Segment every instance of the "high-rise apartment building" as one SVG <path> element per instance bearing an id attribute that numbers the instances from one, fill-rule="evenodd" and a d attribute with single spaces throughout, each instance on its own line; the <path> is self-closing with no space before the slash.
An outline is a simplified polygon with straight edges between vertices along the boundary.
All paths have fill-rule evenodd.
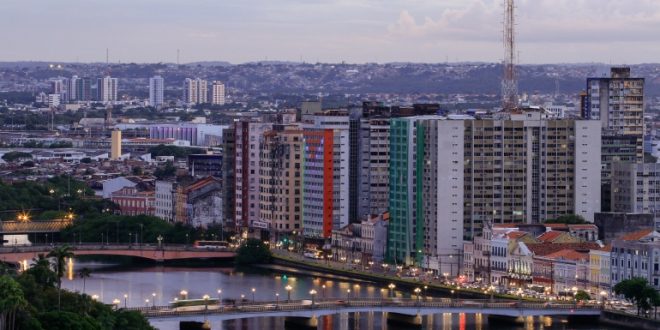
<path id="1" fill-rule="evenodd" d="M 379 215 L 389 210 L 389 201 L 390 131 L 390 118 L 377 117 L 375 118 L 364 118 L 360 120 L 360 128 L 358 142 L 358 158 L 355 162 L 358 168 L 357 177 L 358 182 L 357 187 L 357 219 L 366 219 L 370 215 Z"/>
<path id="2" fill-rule="evenodd" d="M 211 91 L 211 103 L 215 105 L 223 105 L 226 103 L 225 94 L 225 85 L 223 82 L 219 81 L 214 81 L 212 82 Z"/>
<path id="3" fill-rule="evenodd" d="M 66 102 L 74 101 L 78 99 L 77 88 L 78 80 L 79 80 L 78 76 L 74 75 L 71 78 L 66 81 L 66 91 L 67 91 L 65 99 Z"/>
<path id="4" fill-rule="evenodd" d="M 268 224 L 260 220 L 260 152 L 264 133 L 272 129 L 272 123 L 245 121 L 234 122 L 235 143 L 235 225 L 242 228 L 253 227 L 264 229 L 268 229 Z"/>
<path id="5" fill-rule="evenodd" d="M 611 198 L 612 212 L 633 213 L 649 213 L 654 215 L 657 224 L 660 224 L 660 163 L 626 163 L 620 162 L 612 164 L 612 175 Z"/>
<path id="6" fill-rule="evenodd" d="M 434 116 L 391 118 L 390 135 L 390 213 L 388 258 L 393 261 L 415 264 L 438 273 L 458 273 L 463 242 L 480 235 L 485 224 L 511 223 L 537 223 L 566 214 L 577 214 L 592 222 L 595 211 L 600 212 L 600 125 L 598 121 L 549 119 L 547 113 L 538 109 L 528 109 L 499 114 L 496 119 L 477 119 L 461 116 L 440 117 Z"/>
<path id="7" fill-rule="evenodd" d="M 269 229 L 276 234 L 298 231 L 302 228 L 302 186 L 303 178 L 302 174 L 303 134 L 302 130 L 296 129 L 286 129 L 281 131 L 269 131 L 264 133 L 264 140 L 261 146 L 260 164 L 260 206 L 261 220 L 269 224 Z"/>
<path id="8" fill-rule="evenodd" d="M 164 103 L 164 80 L 159 74 L 149 79 L 149 105 L 157 108 L 161 107 Z"/>
<path id="9" fill-rule="evenodd" d="M 235 187 L 236 183 L 235 178 L 236 164 L 235 166 L 236 154 L 236 142 L 235 127 L 233 126 L 227 128 L 222 131 L 222 151 L 223 155 L 222 180 L 224 184 L 225 212 L 223 216 L 226 220 L 228 226 L 236 226 L 236 224 L 232 221 L 235 220 Z"/>
<path id="10" fill-rule="evenodd" d="M 74 84 L 75 93 L 74 91 L 75 96 L 74 100 L 79 101 L 91 101 L 92 97 L 91 78 L 87 77 L 79 78 L 76 77 L 75 81 L 72 77 L 72 82 L 76 83 Z"/>
<path id="11" fill-rule="evenodd" d="M 184 81 L 183 92 L 183 102 L 187 104 L 199 104 L 208 103 L 208 96 L 207 81 L 199 78 L 195 79 L 186 78 Z"/>
<path id="12" fill-rule="evenodd" d="M 425 167 L 424 160 L 424 127 L 420 125 L 422 120 L 440 120 L 438 116 L 417 116 L 413 117 L 391 118 L 390 123 L 389 141 L 390 147 L 389 195 L 390 221 L 388 227 L 388 238 L 386 255 L 388 260 L 397 264 L 420 265 L 423 259 L 424 232 L 423 207 L 423 175 Z M 429 163 L 428 167 L 434 166 Z"/>
<path id="13" fill-rule="evenodd" d="M 350 160 L 349 143 L 349 116 L 345 110 L 328 110 L 321 113 L 309 115 L 303 115 L 304 144 L 303 221 L 303 232 L 306 237 L 321 239 L 329 239 L 333 229 L 339 229 L 349 223 L 349 164 Z"/>
<path id="14" fill-rule="evenodd" d="M 118 82 L 118 78 L 112 78 L 109 76 L 97 79 L 97 100 L 103 103 L 109 103 L 114 102 L 118 100 L 117 96 Z"/>

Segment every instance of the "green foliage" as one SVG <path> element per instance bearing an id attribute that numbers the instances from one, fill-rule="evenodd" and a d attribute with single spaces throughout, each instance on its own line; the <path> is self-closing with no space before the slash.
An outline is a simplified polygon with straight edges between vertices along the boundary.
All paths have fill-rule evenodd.
<path id="1" fill-rule="evenodd" d="M 240 246 L 237 252 L 236 261 L 239 264 L 252 264 L 269 263 L 272 259 L 272 255 L 268 247 L 261 240 L 255 239 L 248 239 L 245 243 Z"/>
<path id="2" fill-rule="evenodd" d="M 11 162 L 15 161 L 19 159 L 32 159 L 32 155 L 29 153 L 16 151 L 12 151 L 7 153 L 2 156 L 2 159 L 7 162 Z"/>
<path id="3" fill-rule="evenodd" d="M 82 329 L 121 330 L 125 329 L 146 330 L 154 330 L 139 312 L 113 311 L 111 307 L 92 300 L 89 296 L 62 290 L 61 294 L 62 308 L 58 311 L 57 304 L 59 292 L 53 285 L 54 280 L 46 284 L 38 282 L 34 275 L 43 272 L 50 272 L 52 279 L 57 275 L 51 270 L 49 261 L 41 255 L 36 261 L 33 267 L 17 276 L 15 280 L 8 276 L 0 276 L 0 311 L 4 311 L 6 307 L 16 306 L 16 322 L 19 329 Z M 5 302 L 10 305 L 5 307 Z M 5 283 L 11 283 L 8 287 Z M 36 268 L 41 268 L 39 272 Z"/>
<path id="4" fill-rule="evenodd" d="M 160 144 L 162 145 L 155 146 L 149 149 L 149 151 L 153 157 L 162 156 L 173 156 L 176 158 L 186 158 L 190 154 L 204 153 L 204 150 L 197 148 L 181 147 L 169 145 L 164 145 Z"/>
<path id="5" fill-rule="evenodd" d="M 27 304 L 22 290 L 18 282 L 9 276 L 5 275 L 0 276 L 0 313 L 12 310 L 23 307 Z"/>
<path id="6" fill-rule="evenodd" d="M 132 243 L 142 241 L 146 244 L 157 244 L 157 236 L 163 236 L 163 244 L 191 244 L 196 240 L 220 239 L 223 235 L 221 226 L 211 226 L 207 228 L 196 228 L 179 222 L 172 224 L 157 217 L 144 215 L 132 216 L 124 216 L 107 214 L 87 216 L 83 219 L 76 219 L 71 227 L 65 229 L 60 233 L 61 241 L 68 242 L 78 241 L 87 242 L 99 242 L 102 235 L 107 236 L 109 242 L 129 243 L 129 238 Z"/>
<path id="7" fill-rule="evenodd" d="M 558 217 L 558 218 L 548 220 L 544 223 L 553 223 L 574 224 L 585 224 L 589 223 L 582 217 L 583 216 L 572 214 L 568 215 L 563 215 Z"/>
<path id="8" fill-rule="evenodd" d="M 80 160 L 80 163 L 87 164 L 91 163 L 92 161 L 93 160 L 89 157 L 85 157 Z"/>
<path id="9" fill-rule="evenodd" d="M 138 176 L 139 176 L 143 175 L 143 171 L 142 167 L 137 166 L 132 168 L 132 174 Z"/>
<path id="10" fill-rule="evenodd" d="M 575 296 L 575 300 L 580 301 L 586 301 L 591 300 L 591 298 L 589 294 L 585 291 L 584 290 L 580 290 L 576 292 Z"/>
<path id="11" fill-rule="evenodd" d="M 0 182 L 0 211 L 17 210 L 31 210 L 30 214 L 32 218 L 41 219 L 51 219 L 52 213 L 42 216 L 39 212 L 46 212 L 56 210 L 68 211 L 69 209 L 77 214 L 99 214 L 103 210 L 108 208 L 113 209 L 117 208 L 111 201 L 91 199 L 82 199 L 83 195 L 89 196 L 93 195 L 93 191 L 82 182 L 63 176 L 60 176 L 51 178 L 44 182 L 33 182 L 27 181 L 16 183 L 11 185 Z M 8 212 L 2 212 L 3 220 L 16 220 L 16 215 Z M 79 190 L 84 193 L 78 193 Z"/>
<path id="12" fill-rule="evenodd" d="M 39 316 L 39 320 L 42 325 L 46 325 L 48 329 L 75 330 L 92 330 L 103 329 L 98 322 L 91 317 L 64 311 L 52 311 L 44 313 Z"/>
<path id="13" fill-rule="evenodd" d="M 637 306 L 638 314 L 643 310 L 644 311 L 648 310 L 652 307 L 656 306 L 660 306 L 660 294 L 651 286 L 647 282 L 645 278 L 635 277 L 630 279 L 624 280 L 618 283 L 614 287 L 614 292 L 618 295 L 622 295 L 629 301 Z"/>
<path id="14" fill-rule="evenodd" d="M 172 177 L 176 174 L 176 169 L 170 161 L 166 162 L 164 166 L 158 167 L 154 172 L 154 176 L 160 180 L 167 178 Z"/>

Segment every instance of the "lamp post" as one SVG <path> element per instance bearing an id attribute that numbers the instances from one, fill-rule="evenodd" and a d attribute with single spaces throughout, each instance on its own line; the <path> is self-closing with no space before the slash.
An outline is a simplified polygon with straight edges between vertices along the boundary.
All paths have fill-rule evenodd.
<path id="1" fill-rule="evenodd" d="M 288 284 L 285 288 L 285 289 L 287 292 L 287 303 L 290 302 L 291 298 L 291 293 L 292 287 L 289 285 Z"/>
<path id="2" fill-rule="evenodd" d="M 156 293 L 152 293 L 153 302 L 152 300 L 153 307 L 155 307 L 156 297 Z"/>
<path id="3" fill-rule="evenodd" d="M 276 306 L 280 305 L 279 304 L 279 293 L 277 293 L 275 294 L 276 298 Z"/>
<path id="4" fill-rule="evenodd" d="M 113 303 L 114 308 L 117 309 L 119 308 L 120 300 L 118 299 L 114 299 L 112 303 Z"/>
<path id="5" fill-rule="evenodd" d="M 414 291 L 417 297 L 417 302 L 419 306 L 420 301 L 420 297 L 421 289 L 418 287 L 414 289 Z"/>
<path id="6" fill-rule="evenodd" d="M 350 302 L 350 296 L 351 290 L 349 289 L 347 289 L 347 302 L 351 303 Z"/>
<path id="7" fill-rule="evenodd" d="M 123 295 L 124 299 L 124 308 L 127 308 L 127 302 L 128 294 L 125 294 Z"/>
<path id="8" fill-rule="evenodd" d="M 132 246 L 132 234 L 133 233 L 129 232 L 129 247 Z"/>
<path id="9" fill-rule="evenodd" d="M 427 299 L 428 299 L 427 291 L 428 287 L 427 285 L 424 285 L 424 298 Z"/>
<path id="10" fill-rule="evenodd" d="M 145 307 L 149 307 L 149 299 L 145 299 Z"/>
<path id="11" fill-rule="evenodd" d="M 159 234 L 158 238 L 157 236 L 158 246 L 159 249 L 162 248 L 162 242 L 164 238 L 163 239 L 162 235 Z"/>
<path id="12" fill-rule="evenodd" d="M 601 303 L 603 308 L 605 308 L 605 304 L 607 297 L 607 292 L 603 290 L 601 292 L 600 290 Z"/>
<path id="13" fill-rule="evenodd" d="M 322 298 L 325 299 L 325 293 L 326 285 L 324 285 L 326 284 L 322 285 Z"/>
<path id="14" fill-rule="evenodd" d="M 314 308 L 315 300 L 315 296 L 317 292 L 317 291 L 313 289 L 308 293 L 310 293 L 312 300 L 312 308 Z"/>
<path id="15" fill-rule="evenodd" d="M 241 305 L 245 299 L 245 295 L 243 294 L 241 294 Z"/>
<path id="16" fill-rule="evenodd" d="M 391 283 L 388 286 L 390 293 L 390 297 L 393 298 L 394 296 L 393 291 L 395 288 L 396 287 L 395 284 Z"/>
<path id="17" fill-rule="evenodd" d="M 209 298 L 212 298 L 208 295 L 206 294 L 201 298 L 204 299 L 204 309 L 205 311 L 209 310 Z"/>
<path id="18" fill-rule="evenodd" d="M 255 293 L 256 289 L 254 288 L 251 289 L 252 295 L 252 302 L 254 305 L 255 301 Z"/>

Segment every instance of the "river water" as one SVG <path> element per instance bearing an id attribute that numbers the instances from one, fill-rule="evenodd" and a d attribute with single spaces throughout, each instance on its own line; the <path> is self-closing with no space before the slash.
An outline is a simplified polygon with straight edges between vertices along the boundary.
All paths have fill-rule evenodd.
<path id="1" fill-rule="evenodd" d="M 92 296 L 96 295 L 100 301 L 109 304 L 118 299 L 121 306 L 165 305 L 179 295 L 182 290 L 188 291 L 188 299 L 200 298 L 206 294 L 217 299 L 219 290 L 222 299 L 240 299 L 241 295 L 250 300 L 287 300 L 285 287 L 289 285 L 293 288 L 290 293 L 291 299 L 311 299 L 309 292 L 315 288 L 318 297 L 339 297 L 346 300 L 347 290 L 351 290 L 350 297 L 385 297 L 391 294 L 401 297 L 411 297 L 408 293 L 395 290 L 391 292 L 376 283 L 360 281 L 317 273 L 303 273 L 293 268 L 275 267 L 271 269 L 236 269 L 230 264 L 202 267 L 149 265 L 141 266 L 92 262 L 75 262 L 71 261 L 67 279 L 63 281 L 63 287 L 73 291 L 83 291 Z M 500 324 L 489 323 L 485 314 L 435 314 L 422 317 L 423 328 L 430 329 L 486 330 L 497 329 L 558 329 L 609 330 L 614 328 L 591 324 L 570 324 L 561 319 L 544 317 L 527 319 L 524 325 Z M 319 329 L 361 329 L 365 330 L 382 329 L 396 330 L 407 328 L 388 324 L 385 314 L 378 312 L 364 313 L 345 313 L 318 318 Z M 209 315 L 213 330 L 285 329 L 284 318 L 278 317 L 252 318 L 227 321 L 220 321 Z M 178 330 L 179 320 L 203 321 L 203 317 L 187 317 L 150 320 L 155 327 L 162 330 Z M 92 270 L 91 276 L 83 281 L 74 275 L 84 266 Z"/>

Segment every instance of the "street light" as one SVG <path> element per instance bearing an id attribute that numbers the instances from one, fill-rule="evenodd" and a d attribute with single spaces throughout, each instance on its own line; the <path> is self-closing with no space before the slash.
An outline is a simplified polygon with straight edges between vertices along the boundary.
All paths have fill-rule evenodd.
<path id="1" fill-rule="evenodd" d="M 290 298 L 292 287 L 289 285 L 288 284 L 285 288 L 285 289 L 287 292 L 287 302 L 290 302 L 291 298 Z"/>
<path id="2" fill-rule="evenodd" d="M 125 294 L 123 295 L 124 299 L 124 308 L 127 308 L 127 302 L 128 294 Z"/>
<path id="3" fill-rule="evenodd" d="M 222 294 L 222 290 L 220 289 L 217 290 L 218 297 L 218 301 L 220 309 L 224 308 L 223 307 L 221 295 Z"/>
<path id="4" fill-rule="evenodd" d="M 601 299 L 601 303 L 603 306 L 603 307 L 605 306 L 605 302 L 607 298 L 607 292 L 603 290 L 600 293 Z"/>
<path id="5" fill-rule="evenodd" d="M 254 288 L 251 289 L 252 295 L 252 301 L 254 304 L 255 300 L 255 293 L 256 289 Z"/>
<path id="6" fill-rule="evenodd" d="M 426 299 L 428 298 L 427 293 L 428 286 L 426 284 L 424 287 L 424 298 Z"/>
<path id="7" fill-rule="evenodd" d="M 119 308 L 120 300 L 115 298 L 112 302 L 115 309 L 118 309 Z"/>
<path id="8" fill-rule="evenodd" d="M 243 294 L 241 294 L 241 305 L 245 299 L 245 295 Z"/>
<path id="9" fill-rule="evenodd" d="M 347 289 L 347 302 L 350 302 L 350 296 L 351 290 L 349 289 Z"/>
<path id="10" fill-rule="evenodd" d="M 275 294 L 276 298 L 276 306 L 279 305 L 279 293 L 277 293 Z"/>
<path id="11" fill-rule="evenodd" d="M 315 296 L 317 292 L 317 291 L 313 289 L 308 293 L 310 293 L 312 300 L 312 309 L 314 306 L 315 300 Z"/>
<path id="12" fill-rule="evenodd" d="M 325 293 L 326 285 L 324 285 L 326 284 L 322 285 L 322 298 L 325 299 Z"/>
<path id="13" fill-rule="evenodd" d="M 98 301 L 99 297 L 99 296 L 95 294 L 91 296 L 92 300 L 97 301 Z"/>
<path id="14" fill-rule="evenodd" d="M 388 286 L 388 287 L 390 291 L 390 295 L 393 299 L 393 296 L 394 298 L 393 291 L 395 288 L 396 287 L 395 284 L 391 283 Z"/>
<path id="15" fill-rule="evenodd" d="M 421 289 L 418 287 L 414 289 L 414 291 L 417 297 L 417 301 L 419 305 L 420 300 L 420 297 Z"/>
<path id="16" fill-rule="evenodd" d="M 156 295 L 156 293 L 152 293 L 153 300 L 152 304 L 153 302 L 153 307 L 155 307 Z"/>
<path id="17" fill-rule="evenodd" d="M 208 302 L 210 298 L 211 297 L 207 294 L 205 294 L 204 296 L 203 294 L 203 299 L 205 303 L 205 310 L 208 310 Z"/>

